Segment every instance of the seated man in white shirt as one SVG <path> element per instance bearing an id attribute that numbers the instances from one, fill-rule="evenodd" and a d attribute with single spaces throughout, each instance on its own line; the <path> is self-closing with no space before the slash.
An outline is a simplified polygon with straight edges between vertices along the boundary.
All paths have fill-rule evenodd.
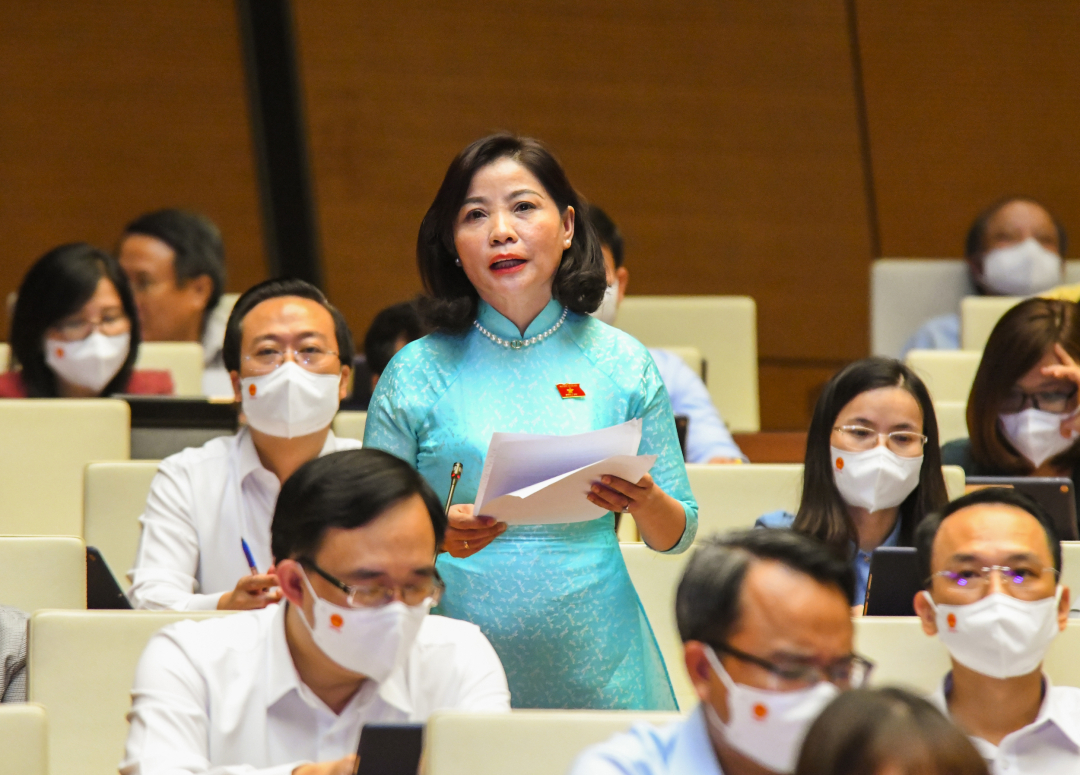
<path id="1" fill-rule="evenodd" d="M 735 442 L 716 408 L 702 379 L 676 353 L 658 348 L 648 348 L 667 390 L 674 414 L 688 417 L 686 445 L 686 461 L 692 463 L 728 463 L 749 462 Z M 609 325 L 614 324 L 618 307 L 625 296 L 629 281 L 629 271 L 624 265 L 624 244 L 622 235 L 617 226 L 601 208 L 591 204 L 588 209 L 588 218 L 600 241 L 606 269 L 608 288 L 600 308 L 593 315 Z M 721 368 L 720 364 L 710 364 L 715 368 Z"/>
<path id="2" fill-rule="evenodd" d="M 447 518 L 432 488 L 407 463 L 379 450 L 349 450 L 321 457 L 304 464 L 283 486 L 273 518 L 272 541 L 279 582 L 287 602 L 267 609 L 196 622 L 186 621 L 166 627 L 149 641 L 135 675 L 129 734 L 120 773 L 135 775 L 182 772 L 239 775 L 352 775 L 362 725 L 374 722 L 424 722 L 434 710 L 510 711 L 506 677 L 494 649 L 474 624 L 428 614 L 443 590 L 433 560 L 446 530 Z"/>
<path id="3" fill-rule="evenodd" d="M 193 341 L 202 343 L 204 357 L 203 394 L 213 396 L 229 396 L 232 392 L 230 379 L 222 358 L 222 344 L 229 307 L 221 301 L 225 283 L 224 250 L 221 235 L 216 225 L 202 214 L 175 209 L 165 209 L 141 215 L 126 226 L 117 249 L 119 263 L 129 279 L 138 309 L 143 341 Z"/>
<path id="4" fill-rule="evenodd" d="M 839 690 L 861 686 L 870 672 L 871 664 L 853 653 L 849 600 L 855 581 L 849 564 L 815 539 L 786 530 L 750 531 L 709 538 L 697 546 L 677 589 L 676 614 L 686 666 L 701 703 L 687 719 L 662 728 L 642 724 L 582 753 L 570 771 L 574 775 L 761 775 L 793 772 L 802 739 L 812 722 Z"/>
<path id="5" fill-rule="evenodd" d="M 951 502 L 942 512 L 925 517 L 915 534 L 921 577 L 928 579 L 927 590 L 916 596 L 915 607 L 927 635 L 938 635 L 950 653 L 953 667 L 934 700 L 971 739 L 993 772 L 1032 775 L 1080 771 L 1080 688 L 1052 686 L 1040 667 L 1052 639 L 1067 625 L 1070 592 L 1058 584 L 1061 561 L 1060 545 L 1052 521 L 1038 504 L 1012 489 L 992 488 L 977 491 Z"/>
<path id="6" fill-rule="evenodd" d="M 236 436 L 216 438 L 198 448 L 191 448 L 165 459 L 153 481 L 145 512 L 141 517 L 142 533 L 128 597 L 135 608 L 188 610 L 261 608 L 281 598 L 271 569 L 270 522 L 281 484 L 304 463 L 321 455 L 361 446 L 359 441 L 336 438 L 329 428 L 348 386 L 353 353 L 353 341 L 345 320 L 317 288 L 301 280 L 271 280 L 252 287 L 237 301 L 227 324 L 223 356 L 248 424 Z M 263 571 L 252 576 L 252 566 Z"/>

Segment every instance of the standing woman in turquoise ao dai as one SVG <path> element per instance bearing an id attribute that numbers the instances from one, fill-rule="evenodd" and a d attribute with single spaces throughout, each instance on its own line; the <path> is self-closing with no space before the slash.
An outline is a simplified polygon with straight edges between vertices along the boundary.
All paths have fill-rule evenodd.
<path id="1" fill-rule="evenodd" d="M 619 550 L 612 511 L 631 512 L 648 546 L 676 554 L 689 548 L 697 529 L 697 506 L 690 491 L 667 393 L 647 350 L 634 339 L 586 314 L 599 307 L 606 285 L 602 253 L 578 197 L 555 158 L 534 139 L 495 134 L 471 144 L 454 159 L 420 229 L 417 251 L 420 272 L 429 295 L 426 311 L 437 331 L 404 347 L 383 372 L 370 404 L 364 444 L 388 451 L 413 464 L 445 499 L 454 461 L 465 465 L 454 499 L 459 505 L 473 503 L 493 432 L 567 435 L 592 431 L 639 418 L 644 422 L 640 453 L 659 455 L 651 474 L 634 483 L 608 476 L 586 497 L 610 512 L 589 522 L 511 527 L 474 513 L 472 504 L 451 506 L 449 528 L 436 566 L 447 585 L 438 613 L 476 623 L 491 641 L 505 666 L 514 708 L 675 709 L 675 702 L 664 664 Z M 577 385 L 584 397 L 565 398 L 556 385 Z"/>

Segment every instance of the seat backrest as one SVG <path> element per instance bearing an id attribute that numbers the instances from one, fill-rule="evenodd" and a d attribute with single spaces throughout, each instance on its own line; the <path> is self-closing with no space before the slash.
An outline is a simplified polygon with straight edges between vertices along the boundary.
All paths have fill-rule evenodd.
<path id="1" fill-rule="evenodd" d="M 339 411 L 336 415 L 332 424 L 333 433 L 339 437 L 363 441 L 366 424 L 367 411 Z"/>
<path id="2" fill-rule="evenodd" d="M 66 536 L 6 536 L 0 539 L 0 601 L 29 613 L 46 608 L 69 609 L 86 609 L 86 564 L 85 549 L 82 539 Z"/>
<path id="3" fill-rule="evenodd" d="M 88 465 L 85 474 L 85 488 L 83 534 L 86 545 L 96 547 L 125 591 L 130 587 L 126 574 L 134 565 L 140 534 L 139 518 L 144 512 L 152 480 L 158 469 L 159 461 L 137 461 L 96 462 Z"/>
<path id="4" fill-rule="evenodd" d="M 439 710 L 428 719 L 425 735 L 425 756 L 429 775 L 564 775 L 577 755 L 588 746 L 602 742 L 638 723 L 667 724 L 680 719 L 679 714 L 658 712 L 616 711 L 533 710 L 504 713 L 470 713 Z"/>
<path id="5" fill-rule="evenodd" d="M 961 324 L 961 347 L 965 350 L 973 350 L 982 352 L 991 332 L 1004 313 L 1023 300 L 1023 297 L 994 296 L 970 296 L 963 299 L 960 306 Z"/>
<path id="6" fill-rule="evenodd" d="M 4 372 L 8 370 L 10 361 L 10 344 L 0 342 L 0 372 Z"/>
<path id="7" fill-rule="evenodd" d="M 934 402 L 951 401 L 967 402 L 975 376 L 981 361 L 982 351 L 954 350 L 912 350 L 905 356 L 905 362 L 924 382 Z"/>
<path id="8" fill-rule="evenodd" d="M 1080 610 L 1080 541 L 1061 541 L 1062 565 L 1060 583 L 1071 591 L 1071 606 L 1073 610 Z"/>
<path id="9" fill-rule="evenodd" d="M 688 464 L 686 467 L 691 487 L 699 506 L 698 537 L 731 530 L 751 528 L 758 517 L 765 513 L 781 509 L 794 513 L 798 510 L 802 492 L 803 464 L 765 464 L 729 465 Z"/>
<path id="10" fill-rule="evenodd" d="M 140 369 L 170 371 L 176 396 L 202 396 L 202 379 L 204 367 L 204 357 L 202 345 L 197 342 L 179 342 L 163 341 L 161 342 L 141 342 L 135 368 Z"/>
<path id="11" fill-rule="evenodd" d="M 683 657 L 682 643 L 678 633 L 675 615 L 675 593 L 684 568 L 694 549 L 677 555 L 660 554 L 639 541 L 638 543 L 621 543 L 620 547 L 628 572 L 640 599 L 664 659 L 679 707 L 684 712 L 689 710 L 697 703 L 697 697 L 686 673 Z"/>
<path id="12" fill-rule="evenodd" d="M 700 351 L 697 347 L 689 346 L 661 346 L 661 348 L 670 352 L 678 356 L 694 373 L 698 375 L 705 381 L 707 380 L 707 365 Z"/>
<path id="13" fill-rule="evenodd" d="M 28 693 L 30 701 L 44 705 L 49 715 L 49 759 L 51 772 L 58 775 L 80 772 L 94 773 L 115 772 L 122 757 L 128 728 L 126 716 L 131 704 L 131 689 L 137 663 L 149 638 L 163 626 L 185 619 L 200 619 L 229 614 L 210 612 L 93 611 L 39 611 L 31 617 L 29 636 Z"/>
<path id="14" fill-rule="evenodd" d="M 620 305 L 615 325 L 650 347 L 691 346 L 699 350 L 709 369 L 708 388 L 714 403 L 732 432 L 754 432 L 760 429 L 756 324 L 756 306 L 753 298 L 737 296 L 627 296 Z"/>
<path id="15" fill-rule="evenodd" d="M 910 337 L 930 318 L 945 314 L 958 312 L 961 300 L 966 295 L 974 292 L 966 262 L 960 259 L 881 258 L 871 264 L 870 286 L 871 350 L 874 355 L 897 357 Z"/>
<path id="16" fill-rule="evenodd" d="M 965 494 L 966 482 L 966 476 L 964 470 L 960 466 L 954 465 L 943 465 L 942 470 L 948 497 L 950 501 L 960 497 Z"/>
<path id="17" fill-rule="evenodd" d="M 30 703 L 10 703 L 0 706 L 0 749 L 3 753 L 0 759 L 0 775 L 48 775 L 48 760 L 47 737 L 48 728 L 46 710 L 39 705 Z"/>
<path id="18" fill-rule="evenodd" d="M 966 414 L 966 401 L 934 401 L 933 404 L 939 432 L 939 439 L 941 444 L 957 439 L 968 438 L 968 432 Z"/>
<path id="19" fill-rule="evenodd" d="M 83 476 L 86 464 L 94 460 L 122 460 L 130 457 L 130 409 L 125 401 L 113 399 L 6 399 L 0 402 L 0 535 L 82 535 Z"/>
<path id="20" fill-rule="evenodd" d="M 1076 284 L 1080 283 L 1080 260 L 1076 259 L 1064 261 L 1064 284 Z"/>

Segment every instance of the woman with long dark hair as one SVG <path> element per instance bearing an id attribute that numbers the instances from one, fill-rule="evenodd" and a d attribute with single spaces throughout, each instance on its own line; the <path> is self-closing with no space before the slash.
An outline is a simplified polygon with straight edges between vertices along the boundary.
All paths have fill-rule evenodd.
<path id="1" fill-rule="evenodd" d="M 853 606 L 861 607 L 865 598 L 871 552 L 879 546 L 911 546 L 915 528 L 926 514 L 944 505 L 948 499 L 941 469 L 938 429 L 931 399 L 923 381 L 901 362 L 875 356 L 852 363 L 829 380 L 817 402 L 808 433 L 802 497 L 797 515 L 777 511 L 759 518 L 758 527 L 791 528 L 820 539 L 852 560 L 857 582 Z"/>
<path id="2" fill-rule="evenodd" d="M 26 274 L 20 286 L 12 319 L 10 341 L 12 357 L 8 372 L 0 375 L 0 397 L 54 397 L 81 398 L 107 396 L 117 393 L 172 394 L 174 385 L 167 371 L 134 371 L 140 340 L 139 318 L 128 282 L 115 259 L 85 242 L 59 246 L 39 258 Z"/>
<path id="3" fill-rule="evenodd" d="M 493 432 L 570 435 L 642 419 L 641 453 L 659 456 L 650 474 L 635 482 L 604 476 L 587 497 L 608 512 L 631 512 L 647 544 L 659 551 L 680 552 L 689 547 L 697 528 L 697 507 L 689 488 L 667 393 L 644 346 L 589 315 L 601 302 L 607 284 L 600 245 L 582 213 L 582 203 L 553 155 L 536 141 L 504 134 L 487 137 L 469 146 L 454 159 L 420 229 L 416 253 L 427 292 L 426 314 L 438 331 L 404 347 L 381 376 L 369 408 L 364 446 L 384 449 L 412 463 L 445 498 L 454 461 L 465 463 L 455 498 L 463 504 L 473 502 Z M 491 641 L 505 666 L 514 707 L 589 708 L 675 708 L 674 698 L 659 651 L 621 557 L 610 513 L 589 522 L 508 527 L 465 506 L 453 506 L 438 568 L 448 586 L 439 612 L 476 623 Z"/>

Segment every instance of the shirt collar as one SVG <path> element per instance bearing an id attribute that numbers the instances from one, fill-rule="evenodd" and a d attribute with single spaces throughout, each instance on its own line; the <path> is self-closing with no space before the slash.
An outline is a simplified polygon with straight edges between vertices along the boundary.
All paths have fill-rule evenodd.
<path id="1" fill-rule="evenodd" d="M 252 438 L 249 428 L 244 426 L 237 435 L 238 455 L 239 453 L 238 466 L 239 481 L 242 483 L 252 472 L 260 470 L 265 471 L 268 475 L 273 476 L 262 464 Z M 327 433 L 326 439 L 318 456 L 321 457 L 337 450 L 336 438 L 332 430 Z"/>
<path id="2" fill-rule="evenodd" d="M 723 775 L 708 733 L 708 726 L 703 707 L 700 703 L 696 709 L 684 720 L 676 738 L 668 771 L 676 773 L 698 773 L 702 775 Z"/>
<path id="3" fill-rule="evenodd" d="M 268 668 L 266 704 L 268 709 L 293 690 L 299 691 L 302 681 L 296 669 L 285 635 L 285 613 L 289 606 L 285 600 L 277 606 L 270 632 Z M 413 710 L 413 706 L 409 695 L 406 671 L 408 660 L 396 669 L 386 681 L 378 685 L 377 693 L 381 699 L 411 717 Z M 376 683 L 371 679 L 367 679 L 358 693 L 365 692 L 365 686 L 369 683 Z"/>
<path id="4" fill-rule="evenodd" d="M 553 297 L 529 325 L 523 336 L 519 331 L 516 325 L 483 300 L 479 301 L 477 316 L 477 322 L 490 332 L 504 339 L 513 340 L 528 338 L 540 334 L 554 326 L 562 314 L 563 306 Z"/>

